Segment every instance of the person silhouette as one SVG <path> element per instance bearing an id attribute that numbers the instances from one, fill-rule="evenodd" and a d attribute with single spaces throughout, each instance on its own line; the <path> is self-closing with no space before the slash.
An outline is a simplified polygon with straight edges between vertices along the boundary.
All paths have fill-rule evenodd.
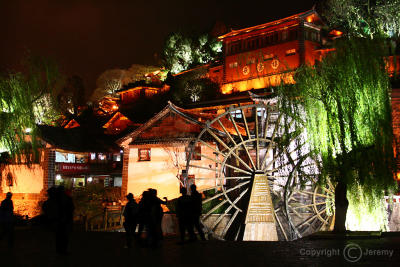
<path id="1" fill-rule="evenodd" d="M 13 201 L 11 200 L 12 196 L 12 194 L 13 193 L 9 192 L 6 194 L 6 198 L 2 201 L 0 206 L 1 230 L 0 239 L 3 239 L 4 236 L 8 236 L 7 237 L 8 248 L 12 248 L 14 244 L 14 218 L 13 209 L 14 211 Z"/>
<path id="2" fill-rule="evenodd" d="M 56 197 L 58 213 L 56 224 L 56 251 L 61 254 L 66 254 L 69 242 L 69 236 L 72 229 L 73 223 L 73 215 L 74 207 L 73 202 L 71 197 L 66 194 L 64 186 L 59 186 L 56 191 Z"/>
<path id="3" fill-rule="evenodd" d="M 136 202 L 132 193 L 129 193 L 126 197 L 128 201 L 125 207 L 123 214 L 124 218 L 124 222 L 123 224 L 125 229 L 126 235 L 126 247 L 129 248 L 132 246 L 132 237 L 134 234 L 136 230 L 137 222 L 138 209 L 138 205 Z"/>
<path id="4" fill-rule="evenodd" d="M 182 195 L 177 199 L 176 206 L 176 215 L 178 220 L 180 235 L 180 240 L 179 244 L 183 244 L 185 240 L 185 232 L 187 231 L 189 235 L 189 241 L 193 241 L 196 240 L 193 229 L 193 225 L 192 218 L 193 220 L 191 199 L 187 194 L 187 189 L 183 187 L 180 190 L 180 191 Z"/>
<path id="5" fill-rule="evenodd" d="M 56 252 L 60 254 L 67 254 L 67 250 L 69 242 L 69 235 L 73 225 L 73 219 L 74 205 L 71 197 L 67 195 L 63 186 L 56 187 L 58 188 L 52 187 L 47 190 L 48 195 L 48 199 L 43 203 L 42 208 L 44 215 L 45 221 L 48 227 L 55 233 L 56 247 Z"/>
<path id="6" fill-rule="evenodd" d="M 202 196 L 197 190 L 197 188 L 195 184 L 190 185 L 191 194 L 192 214 L 193 218 L 192 219 L 193 225 L 199 234 L 202 240 L 204 241 L 206 240 L 200 221 L 200 217 L 202 213 Z"/>
<path id="7" fill-rule="evenodd" d="M 152 236 L 153 234 L 153 245 L 156 245 L 158 241 L 163 239 L 162 224 L 162 220 L 164 213 L 161 204 L 167 204 L 168 200 L 165 196 L 164 201 L 159 198 L 158 198 L 156 189 L 150 188 L 149 190 L 151 198 L 152 206 L 152 218 L 153 222 L 152 226 L 155 227 L 151 230 L 153 230 Z"/>

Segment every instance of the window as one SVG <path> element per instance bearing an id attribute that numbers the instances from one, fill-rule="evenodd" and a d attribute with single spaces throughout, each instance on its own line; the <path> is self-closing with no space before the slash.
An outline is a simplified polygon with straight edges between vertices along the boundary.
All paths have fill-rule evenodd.
<path id="1" fill-rule="evenodd" d="M 194 149 L 194 150 L 191 156 L 191 160 L 201 160 L 201 146 L 196 146 Z M 186 147 L 186 159 L 188 159 L 190 154 L 190 147 Z"/>
<path id="2" fill-rule="evenodd" d="M 233 63 L 229 63 L 229 68 L 235 68 L 239 65 L 238 64 L 237 62 L 231 62 Z"/>
<path id="3" fill-rule="evenodd" d="M 264 57 L 264 61 L 270 60 L 274 58 L 274 54 L 265 54 Z"/>
<path id="4" fill-rule="evenodd" d="M 237 118 L 242 118 L 242 114 L 241 110 L 235 110 L 237 111 L 232 111 L 231 113 L 232 117 Z"/>
<path id="5" fill-rule="evenodd" d="M 113 154 L 113 161 L 119 161 L 117 162 L 121 161 L 121 154 L 119 153 L 117 154 Z"/>
<path id="6" fill-rule="evenodd" d="M 296 49 L 290 49 L 286 51 L 286 56 L 289 56 L 297 54 L 296 53 Z"/>
<path id="7" fill-rule="evenodd" d="M 55 162 L 70 163 L 75 163 L 75 155 L 70 153 L 65 153 L 57 151 L 56 150 L 55 155 L 56 157 Z"/>
<path id="8" fill-rule="evenodd" d="M 146 148 L 142 149 L 138 149 L 138 160 L 141 161 L 150 161 L 151 159 L 151 152 L 150 148 Z"/>

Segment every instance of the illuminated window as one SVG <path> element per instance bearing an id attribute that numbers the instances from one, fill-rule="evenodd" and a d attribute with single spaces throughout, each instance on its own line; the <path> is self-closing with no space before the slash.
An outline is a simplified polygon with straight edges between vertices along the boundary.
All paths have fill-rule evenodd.
<path id="1" fill-rule="evenodd" d="M 96 158 L 96 153 L 90 153 L 90 160 L 95 160 Z"/>
<path id="2" fill-rule="evenodd" d="M 296 53 L 296 49 L 290 49 L 286 51 L 286 56 L 289 56 L 297 54 Z"/>
<path id="3" fill-rule="evenodd" d="M 264 61 L 270 60 L 274 58 L 274 54 L 265 54 L 264 57 Z"/>
<path id="4" fill-rule="evenodd" d="M 138 160 L 141 161 L 150 161 L 151 159 L 151 149 L 149 148 L 146 148 L 142 149 L 138 149 Z"/>
<path id="5" fill-rule="evenodd" d="M 232 117 L 237 118 L 242 118 L 242 114 L 241 110 L 235 110 L 237 111 L 232 111 L 231 113 Z"/>
<path id="6" fill-rule="evenodd" d="M 235 68 L 239 65 L 238 64 L 237 62 L 231 62 L 233 63 L 229 63 L 229 68 Z"/>
<path id="7" fill-rule="evenodd" d="M 117 162 L 121 161 L 121 154 L 113 154 L 113 161 L 119 161 Z"/>

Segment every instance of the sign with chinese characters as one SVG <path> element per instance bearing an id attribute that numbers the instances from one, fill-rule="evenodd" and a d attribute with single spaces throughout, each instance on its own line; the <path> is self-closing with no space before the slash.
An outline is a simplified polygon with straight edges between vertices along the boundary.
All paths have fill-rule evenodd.
<path id="1" fill-rule="evenodd" d="M 57 164 L 56 170 L 62 174 L 70 175 L 71 174 L 78 174 L 87 173 L 89 170 L 89 166 L 88 164 L 76 163 L 61 163 Z"/>

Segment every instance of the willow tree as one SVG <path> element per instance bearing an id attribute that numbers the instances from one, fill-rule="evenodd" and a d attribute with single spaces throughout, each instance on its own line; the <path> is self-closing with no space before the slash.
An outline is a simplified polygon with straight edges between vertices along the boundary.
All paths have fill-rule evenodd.
<path id="1" fill-rule="evenodd" d="M 361 39 L 343 40 L 336 42 L 336 50 L 325 57 L 320 63 L 313 66 L 305 66 L 299 69 L 295 76 L 296 86 L 279 88 L 278 93 L 282 102 L 282 112 L 297 118 L 307 134 L 307 139 L 310 145 L 311 152 L 322 164 L 319 182 L 323 183 L 330 179 L 336 185 L 335 198 L 335 231 L 345 231 L 346 216 L 349 205 L 348 198 L 354 200 L 356 205 L 362 205 L 361 201 L 366 201 L 368 206 L 372 209 L 377 206 L 382 207 L 383 195 L 395 187 L 393 176 L 394 161 L 392 145 L 392 129 L 389 79 L 385 67 L 382 42 L 377 40 Z"/>
<path id="2" fill-rule="evenodd" d="M 49 61 L 41 58 L 29 57 L 26 61 L 21 72 L 11 72 L 6 74 L 0 75 L 0 152 L 7 151 L 11 157 L 18 161 L 25 159 L 29 163 L 34 159 L 38 158 L 38 149 L 37 134 L 38 136 L 37 124 L 44 124 L 49 123 L 55 119 L 58 113 L 57 106 L 57 97 L 58 93 L 61 89 L 61 77 L 55 64 Z"/>

